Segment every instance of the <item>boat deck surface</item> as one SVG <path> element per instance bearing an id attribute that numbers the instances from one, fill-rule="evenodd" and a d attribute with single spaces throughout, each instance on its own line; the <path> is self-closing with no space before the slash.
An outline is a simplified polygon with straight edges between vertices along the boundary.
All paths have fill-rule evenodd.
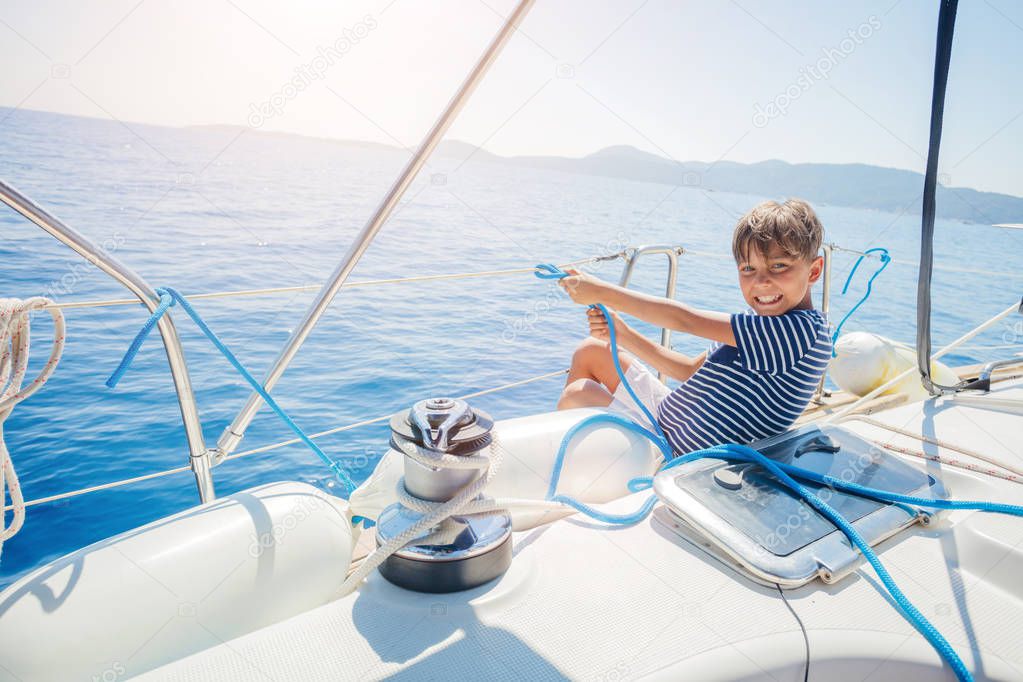
<path id="1" fill-rule="evenodd" d="M 954 679 L 932 648 L 889 603 L 869 565 L 830 586 L 817 581 L 786 592 L 750 581 L 666 528 L 670 518 L 664 508 L 635 526 L 609 529 L 575 517 L 516 534 L 513 565 L 502 578 L 470 591 L 441 595 L 406 592 L 373 573 L 359 592 L 225 643 L 211 631 L 210 648 L 142 676 L 148 680 L 247 680 L 440 679 L 467 675 L 489 679 L 678 679 L 753 679 L 802 680 L 807 652 L 800 620 L 809 640 L 811 679 Z M 912 602 L 946 636 L 978 679 L 1023 679 L 1023 655 L 1018 624 L 1023 621 L 1023 525 L 1018 518 L 969 511 L 944 512 L 929 526 L 916 525 L 877 546 L 880 557 Z M 979 450 L 1023 467 L 1023 447 L 1018 434 L 1019 414 L 950 397 L 887 409 L 872 416 L 889 424 Z M 905 461 L 943 479 L 953 498 L 1021 503 L 1023 491 L 1018 484 L 906 456 Z M 850 421 L 849 429 L 919 450 L 920 442 Z M 990 396 L 1023 402 L 1023 380 L 1000 381 Z M 617 511 L 635 510 L 650 492 L 642 492 L 607 505 Z M 927 445 L 928 454 L 963 455 Z"/>

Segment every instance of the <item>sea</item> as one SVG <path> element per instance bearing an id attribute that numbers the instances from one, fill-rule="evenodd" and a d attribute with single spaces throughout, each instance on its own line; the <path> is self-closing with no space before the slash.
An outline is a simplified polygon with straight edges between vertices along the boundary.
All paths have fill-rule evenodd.
<path id="1" fill-rule="evenodd" d="M 171 286 L 186 294 L 323 284 L 338 265 L 412 152 L 395 147 L 323 140 L 237 128 L 175 128 L 0 108 L 0 176 L 155 286 Z M 729 244 L 736 218 L 766 197 L 526 168 L 465 155 L 431 158 L 354 270 L 350 282 L 441 274 L 529 268 L 538 263 L 563 263 L 618 253 L 630 245 L 679 245 L 691 251 L 680 258 L 677 299 L 720 311 L 743 310 Z M 588 334 L 584 307 L 572 303 L 554 284 L 524 272 L 467 279 L 383 283 L 342 289 L 272 393 L 306 432 L 317 432 L 398 412 L 427 397 L 462 395 L 565 369 L 576 344 Z M 41 391 L 16 407 L 2 428 L 27 500 L 184 466 L 189 453 L 160 335 L 153 333 L 116 389 L 103 385 L 148 315 L 140 305 L 66 309 L 67 345 L 57 371 Z M 23 530 L 2 546 L 0 589 L 32 569 L 74 550 L 199 503 L 193 475 L 185 472 L 30 507 Z M 938 219 L 935 242 L 933 336 L 936 349 L 1020 299 L 1023 231 Z M 854 251 L 885 246 L 894 261 L 873 283 L 871 295 L 844 329 L 868 330 L 913 343 L 920 221 L 918 204 L 896 213 L 816 204 L 829 241 Z M 127 290 L 21 216 L 0 206 L 0 297 L 46 296 L 60 303 L 125 298 Z M 262 377 L 299 324 L 316 293 L 309 291 L 199 300 L 194 307 L 251 372 Z M 246 383 L 180 310 L 175 314 L 208 443 L 214 443 L 250 395 Z M 213 470 L 218 497 L 273 481 L 300 480 L 344 497 L 347 493 L 315 455 L 300 443 L 225 462 Z M 356 482 L 366 478 L 388 446 L 388 426 L 380 422 L 318 439 L 326 454 L 345 463 Z M 560 376 L 473 398 L 471 404 L 499 419 L 552 411 L 564 380 Z M 1023 324 L 1010 318 L 945 360 L 952 365 L 981 362 L 1023 350 Z M 863 261 L 844 296 L 840 292 L 857 256 L 840 250 L 834 256 L 832 319 L 837 320 L 859 300 L 879 261 Z M 239 449 L 247 451 L 294 436 L 268 408 L 261 409 Z M 632 286 L 663 295 L 668 259 L 658 256 L 639 261 Z M 48 314 L 33 316 L 31 375 L 46 361 L 53 327 Z M 700 353 L 707 343 L 676 332 L 671 343 L 680 352 Z M 621 259 L 587 266 L 597 277 L 618 281 Z M 654 338 L 658 330 L 636 324 Z"/>

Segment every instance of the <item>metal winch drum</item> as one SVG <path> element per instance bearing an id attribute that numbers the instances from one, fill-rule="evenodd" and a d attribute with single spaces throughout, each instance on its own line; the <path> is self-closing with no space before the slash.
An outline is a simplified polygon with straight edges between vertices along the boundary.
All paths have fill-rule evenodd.
<path id="1" fill-rule="evenodd" d="M 512 558 L 511 519 L 509 513 L 490 513 L 484 514 L 454 515 L 429 530 L 387 558 L 379 569 L 386 579 L 401 587 L 421 592 L 442 593 L 471 589 L 499 577 L 508 569 Z M 470 456 L 491 447 L 494 422 L 485 412 L 471 408 L 465 401 L 447 398 L 433 398 L 418 402 L 409 409 L 391 418 L 391 447 L 404 454 L 405 488 L 412 496 L 433 502 L 445 502 L 486 472 L 480 469 L 447 469 L 440 461 L 436 467 L 424 464 L 409 456 L 410 451 L 427 460 L 438 459 L 440 455 Z M 379 516 L 377 528 L 377 545 L 382 545 L 421 519 L 425 515 L 399 504 L 388 506 Z"/>

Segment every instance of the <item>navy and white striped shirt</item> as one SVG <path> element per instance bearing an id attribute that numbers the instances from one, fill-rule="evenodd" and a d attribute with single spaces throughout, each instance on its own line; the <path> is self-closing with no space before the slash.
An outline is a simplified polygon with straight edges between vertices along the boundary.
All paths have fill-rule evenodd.
<path id="1" fill-rule="evenodd" d="M 792 310 L 779 316 L 763 316 L 750 313 L 733 314 L 730 319 L 737 346 L 715 344 L 700 369 L 665 398 L 658 407 L 657 419 L 677 455 L 725 443 L 746 443 L 782 432 L 790 426 L 806 407 L 829 361 L 832 347 L 828 324 L 824 316 L 816 310 Z"/>

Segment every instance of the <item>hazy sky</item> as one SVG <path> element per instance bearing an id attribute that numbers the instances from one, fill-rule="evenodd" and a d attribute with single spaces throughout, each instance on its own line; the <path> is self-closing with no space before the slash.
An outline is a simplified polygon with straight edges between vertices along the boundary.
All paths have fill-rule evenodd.
<path id="1" fill-rule="evenodd" d="M 937 1 L 913 0 L 853 3 L 644 0 L 540 0 L 449 134 L 501 154 L 552 154 L 580 156 L 613 144 L 628 144 L 680 160 L 861 162 L 922 171 L 925 161 Z M 324 136 L 416 145 L 514 4 L 511 0 L 396 0 L 337 2 L 249 0 L 128 0 L 84 3 L 70 0 L 0 1 L 0 105 L 170 125 L 221 123 Z M 980 0 L 960 3 L 940 171 L 945 184 L 1023 195 L 1020 153 L 1023 148 L 1023 4 L 1006 0 Z"/>

